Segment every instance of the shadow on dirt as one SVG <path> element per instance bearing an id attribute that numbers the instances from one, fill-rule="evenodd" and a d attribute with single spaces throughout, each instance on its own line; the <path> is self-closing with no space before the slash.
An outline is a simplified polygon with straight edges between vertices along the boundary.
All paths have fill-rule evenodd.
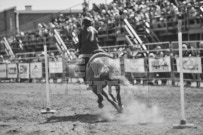
<path id="1" fill-rule="evenodd" d="M 79 121 L 85 123 L 96 123 L 109 122 L 106 120 L 102 120 L 99 115 L 93 114 L 75 114 L 77 115 L 65 116 L 52 116 L 48 118 L 47 117 L 47 121 L 43 123 L 40 124 L 44 124 L 49 123 L 66 122 L 74 122 Z"/>

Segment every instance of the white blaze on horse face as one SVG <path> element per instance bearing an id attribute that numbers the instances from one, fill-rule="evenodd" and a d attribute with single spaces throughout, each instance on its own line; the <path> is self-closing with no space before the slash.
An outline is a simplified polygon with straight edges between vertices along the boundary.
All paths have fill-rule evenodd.
<path id="1" fill-rule="evenodd" d="M 121 75 L 120 67 L 120 63 L 116 62 L 114 59 L 111 59 L 107 57 L 99 57 L 101 58 L 96 58 L 92 61 L 91 65 L 90 65 L 93 71 L 95 79 L 96 78 L 98 78 L 102 75 L 100 74 L 106 75 L 108 74 L 111 79 L 116 78 L 116 77 Z"/>
<path id="2" fill-rule="evenodd" d="M 102 70 L 104 64 L 102 60 L 97 58 L 95 59 L 94 59 L 90 66 L 91 66 L 92 69 L 94 73 L 94 76 L 95 78 L 99 78 L 101 74 L 101 70 Z"/>

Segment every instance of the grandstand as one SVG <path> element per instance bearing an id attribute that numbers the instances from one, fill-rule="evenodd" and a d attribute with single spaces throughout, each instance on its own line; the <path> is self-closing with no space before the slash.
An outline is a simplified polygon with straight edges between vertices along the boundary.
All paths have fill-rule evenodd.
<path id="1" fill-rule="evenodd" d="M 124 17 L 128 20 L 138 35 L 141 40 L 145 43 L 169 41 L 177 41 L 177 20 L 178 8 L 181 9 L 184 14 L 183 25 L 183 41 L 200 40 L 203 38 L 202 34 L 203 30 L 202 28 L 203 24 L 201 7 L 201 3 L 192 1 L 186 3 L 185 1 L 177 3 L 178 2 L 163 1 L 165 2 L 155 1 L 153 4 L 152 1 L 144 1 L 146 2 L 138 1 L 136 2 L 131 0 L 132 4 L 127 0 L 125 4 L 118 1 L 115 1 L 108 5 L 103 4 L 97 5 L 94 4 L 92 9 L 86 13 L 79 10 L 70 10 L 70 9 L 62 11 L 46 10 L 32 10 L 31 6 L 26 6 L 26 10 L 17 10 L 14 8 L 7 9 L 1 12 L 0 15 L 2 22 L 1 29 L 0 27 L 1 38 L 6 37 L 9 41 L 14 53 L 27 52 L 32 52 L 41 51 L 40 45 L 43 40 L 39 39 L 40 36 L 49 37 L 49 42 L 53 41 L 50 36 L 52 27 L 56 27 L 60 35 L 68 47 L 75 42 L 73 37 L 77 35 L 78 30 L 81 26 L 81 19 L 83 14 L 87 14 L 93 17 L 97 28 L 99 31 L 100 46 L 109 46 L 130 44 L 128 43 L 125 35 L 129 34 L 125 31 L 124 24 Z M 57 49 L 54 42 L 49 45 L 49 50 L 53 50 Z M 1 54 L 5 54 L 4 45 L 1 45 Z M 22 48 L 20 44 L 24 44 L 24 49 L 22 52 Z M 18 43 L 20 38 L 23 43 Z"/>

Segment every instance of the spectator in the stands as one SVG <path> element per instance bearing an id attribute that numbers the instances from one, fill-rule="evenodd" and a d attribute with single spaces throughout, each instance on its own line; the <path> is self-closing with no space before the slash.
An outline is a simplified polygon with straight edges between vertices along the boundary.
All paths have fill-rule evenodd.
<path id="1" fill-rule="evenodd" d="M 119 49 L 115 48 L 113 50 L 113 58 L 118 58 L 118 50 Z"/>
<path id="2" fill-rule="evenodd" d="M 197 17 L 198 12 L 197 11 L 195 8 L 196 7 L 191 7 L 189 10 L 189 17 Z"/>
<path id="3" fill-rule="evenodd" d="M 49 54 L 51 55 L 48 56 L 48 60 L 51 61 L 56 61 L 56 58 L 53 52 Z"/>
<path id="4" fill-rule="evenodd" d="M 199 55 L 201 58 L 201 62 L 202 72 L 200 76 L 201 76 L 201 80 L 203 80 L 203 43 L 202 40 L 199 44 Z"/>
<path id="5" fill-rule="evenodd" d="M 129 46 L 128 48 L 127 46 L 126 53 L 126 58 L 129 59 L 133 58 L 133 46 Z"/>
<path id="6" fill-rule="evenodd" d="M 191 81 L 189 80 L 193 79 L 193 77 L 191 73 L 184 73 L 183 76 L 184 74 L 184 79 L 186 79 L 186 81 L 184 82 L 186 82 L 185 86 L 190 86 L 191 85 Z M 191 53 L 188 49 L 188 45 L 184 44 L 182 45 L 183 53 L 183 57 L 187 57 L 191 56 Z M 188 79 L 188 80 L 187 81 L 187 79 Z"/>
<path id="7" fill-rule="evenodd" d="M 0 55 L 0 63 L 3 63 L 4 62 L 4 58 L 3 55 Z"/>

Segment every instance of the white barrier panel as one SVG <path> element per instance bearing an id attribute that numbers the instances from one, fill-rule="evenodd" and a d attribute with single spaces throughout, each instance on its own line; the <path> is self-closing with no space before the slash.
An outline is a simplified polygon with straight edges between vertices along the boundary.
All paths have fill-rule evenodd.
<path id="1" fill-rule="evenodd" d="M 183 60 L 183 72 L 186 73 L 202 73 L 201 61 L 201 57 L 184 57 Z M 177 67 L 177 71 L 180 72 L 179 63 L 179 58 L 176 59 Z"/>
<path id="2" fill-rule="evenodd" d="M 29 70 L 30 72 L 29 67 L 29 63 L 19 63 L 18 67 L 19 71 L 19 78 L 29 78 Z"/>
<path id="3" fill-rule="evenodd" d="M 62 61 L 58 61 L 60 62 L 49 62 L 49 73 L 63 73 L 63 65 Z"/>
<path id="4" fill-rule="evenodd" d="M 6 78 L 6 76 L 7 78 L 6 73 L 7 75 L 6 70 L 7 72 L 6 68 L 6 64 L 1 64 L 0 67 L 0 78 Z"/>
<path id="5" fill-rule="evenodd" d="M 17 78 L 17 71 L 18 73 L 17 68 L 17 64 L 8 64 L 7 67 L 7 72 L 8 70 L 7 77 L 10 78 Z"/>
<path id="6" fill-rule="evenodd" d="M 141 73 L 145 72 L 144 63 L 144 59 L 124 59 L 125 71 L 126 72 L 137 72 Z"/>
<path id="7" fill-rule="evenodd" d="M 170 57 L 165 57 L 161 58 L 155 58 L 157 59 L 153 58 L 149 58 L 149 71 L 152 72 L 171 72 L 171 66 Z"/>
<path id="8" fill-rule="evenodd" d="M 38 62 L 34 63 L 30 63 L 30 74 L 31 78 L 42 78 L 42 63 Z"/>
<path id="9" fill-rule="evenodd" d="M 114 63 L 117 65 L 120 65 L 120 59 L 114 59 Z"/>

